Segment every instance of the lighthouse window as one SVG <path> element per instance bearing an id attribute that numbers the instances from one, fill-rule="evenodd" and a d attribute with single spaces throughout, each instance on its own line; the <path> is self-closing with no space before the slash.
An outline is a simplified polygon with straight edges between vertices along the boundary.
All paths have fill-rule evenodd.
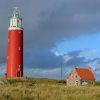
<path id="1" fill-rule="evenodd" d="M 20 46 L 19 48 L 19 52 L 21 50 Z"/>
<path id="2" fill-rule="evenodd" d="M 22 31 L 19 31 L 19 35 L 21 32 Z"/>

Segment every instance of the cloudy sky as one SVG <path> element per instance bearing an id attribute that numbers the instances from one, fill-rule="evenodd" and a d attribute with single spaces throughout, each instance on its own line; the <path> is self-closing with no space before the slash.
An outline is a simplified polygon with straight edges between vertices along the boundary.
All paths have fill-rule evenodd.
<path id="1" fill-rule="evenodd" d="M 6 64 L 6 58 L 7 36 L 7 30 L 9 26 L 9 22 L 8 17 L 10 16 L 12 8 L 16 6 L 20 8 L 22 15 L 23 19 L 24 35 L 24 76 L 37 77 L 57 78 L 61 79 L 61 66 L 62 64 L 63 72 L 63 78 L 65 79 L 67 74 L 69 73 L 74 66 L 78 66 L 85 67 L 89 66 L 94 72 L 97 80 L 100 80 L 100 47 L 99 43 L 100 39 L 100 0 L 0 0 L 0 73 L 1 77 L 5 72 Z"/>

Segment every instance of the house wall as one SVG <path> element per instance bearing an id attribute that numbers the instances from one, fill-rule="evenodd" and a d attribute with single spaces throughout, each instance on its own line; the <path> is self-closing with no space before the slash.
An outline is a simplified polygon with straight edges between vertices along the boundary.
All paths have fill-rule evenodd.
<path id="1" fill-rule="evenodd" d="M 81 79 L 80 81 L 80 85 L 84 85 L 82 86 L 89 84 L 94 84 L 95 80 L 96 79 Z"/>
<path id="2" fill-rule="evenodd" d="M 80 78 L 77 73 L 75 69 L 73 69 L 71 73 L 67 79 L 67 86 L 80 86 L 81 83 Z"/>

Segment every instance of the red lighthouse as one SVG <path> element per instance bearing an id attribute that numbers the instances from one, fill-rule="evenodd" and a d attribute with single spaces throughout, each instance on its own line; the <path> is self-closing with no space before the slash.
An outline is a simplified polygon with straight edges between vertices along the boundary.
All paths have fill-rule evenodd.
<path id="1" fill-rule="evenodd" d="M 22 18 L 19 10 L 16 6 L 13 10 L 12 15 L 10 18 L 10 25 L 8 29 L 8 42 L 7 57 L 7 63 L 6 76 L 12 78 L 19 77 L 23 77 L 23 33 L 22 22 Z"/>

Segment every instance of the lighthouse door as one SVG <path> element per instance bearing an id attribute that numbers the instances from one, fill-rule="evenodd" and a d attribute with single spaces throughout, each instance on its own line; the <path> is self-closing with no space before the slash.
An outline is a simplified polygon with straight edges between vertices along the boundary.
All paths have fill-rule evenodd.
<path id="1" fill-rule="evenodd" d="M 17 77 L 20 77 L 20 72 L 17 72 Z"/>
<path id="2" fill-rule="evenodd" d="M 21 70 L 19 66 L 17 72 L 17 77 L 21 77 Z"/>

